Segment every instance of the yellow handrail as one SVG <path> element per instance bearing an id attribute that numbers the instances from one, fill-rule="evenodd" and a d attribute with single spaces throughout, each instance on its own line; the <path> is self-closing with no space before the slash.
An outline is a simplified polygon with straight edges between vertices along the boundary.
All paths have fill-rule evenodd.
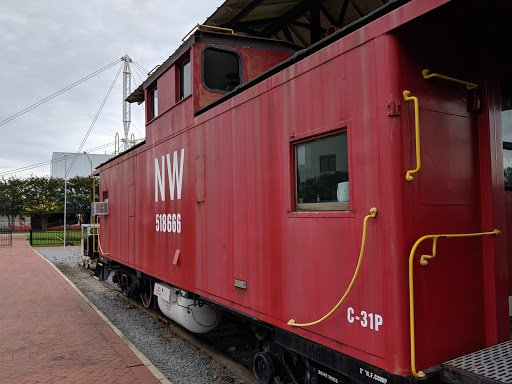
<path id="1" fill-rule="evenodd" d="M 430 73 L 429 69 L 423 69 L 422 72 L 424 79 L 428 79 L 433 77 L 437 77 L 446 80 L 454 82 L 465 85 L 468 90 L 470 90 L 478 87 L 478 85 L 474 83 L 461 80 L 451 77 L 435 73 L 430 74 Z"/>
<path id="2" fill-rule="evenodd" d="M 416 168 L 413 170 L 408 170 L 406 173 L 406 180 L 409 181 L 413 180 L 411 174 L 415 173 L 419 171 L 421 166 L 420 153 L 420 147 L 419 124 L 419 113 L 418 100 L 415 96 L 410 96 L 411 92 L 407 90 L 403 91 L 404 100 L 407 101 L 414 100 L 415 122 L 415 133 L 416 155 Z"/>
<path id="3" fill-rule="evenodd" d="M 318 320 L 308 323 L 296 323 L 294 319 L 289 320 L 287 324 L 293 327 L 306 327 L 314 325 L 324 321 L 334 313 L 344 301 L 348 295 L 352 288 L 358 275 L 364 253 L 366 238 L 367 222 L 369 218 L 375 218 L 377 213 L 377 208 L 374 207 L 370 209 L 370 214 L 365 217 L 363 223 L 363 229 L 362 242 L 358 261 L 355 272 L 349 285 L 345 293 L 339 301 L 332 310 Z"/>
<path id="4" fill-rule="evenodd" d="M 422 378 L 425 377 L 425 373 L 421 371 L 416 371 L 415 348 L 415 339 L 414 316 L 414 305 L 413 272 L 413 262 L 415 253 L 420 243 L 427 239 L 433 238 L 432 255 L 422 255 L 420 258 L 420 264 L 424 266 L 428 265 L 428 259 L 432 259 L 436 256 L 437 238 L 450 238 L 471 237 L 489 235 L 498 236 L 501 232 L 496 229 L 494 231 L 477 233 L 455 234 L 426 235 L 417 240 L 411 250 L 409 260 L 409 288 L 410 310 L 410 333 L 411 343 L 410 341 L 411 349 L 411 369 L 414 376 L 418 378 Z"/>
<path id="5" fill-rule="evenodd" d="M 93 226 L 92 230 L 93 234 L 93 253 L 97 251 L 95 248 L 95 245 L 94 236 L 96 233 L 94 225 L 94 221 L 95 217 L 94 215 L 92 216 L 93 220 Z M 91 174 L 93 185 L 93 205 L 95 202 L 95 179 L 94 175 Z M 92 214 L 92 206 L 91 208 L 91 216 Z"/>
<path id="6" fill-rule="evenodd" d="M 119 154 L 120 152 L 119 134 L 120 133 L 116 132 L 114 146 L 115 144 L 114 154 L 115 156 Z"/>
<path id="7" fill-rule="evenodd" d="M 197 24 L 182 38 L 183 43 L 189 35 L 197 28 L 201 27 L 213 29 L 218 30 L 227 31 L 231 32 L 232 35 L 235 35 L 235 31 L 232 29 L 214 26 L 213 26 Z"/>
<path id="8" fill-rule="evenodd" d="M 109 253 L 104 252 L 102 249 L 100 239 L 100 232 L 99 217 L 97 216 L 95 216 L 96 220 L 96 224 L 98 224 L 97 230 L 98 228 L 98 244 L 100 252 L 104 255 L 109 255 Z"/>
<path id="9" fill-rule="evenodd" d="M 93 233 L 93 253 L 99 252 L 96 244 L 95 237 L 98 233 L 97 233 L 95 225 L 96 225 L 96 221 L 97 217 L 95 214 L 93 217 L 93 229 L 92 227 Z M 98 237 L 99 239 L 99 234 Z"/>
<path id="10" fill-rule="evenodd" d="M 155 70 L 161 66 L 162 65 L 158 64 L 147 73 L 147 76 L 150 77 Z"/>

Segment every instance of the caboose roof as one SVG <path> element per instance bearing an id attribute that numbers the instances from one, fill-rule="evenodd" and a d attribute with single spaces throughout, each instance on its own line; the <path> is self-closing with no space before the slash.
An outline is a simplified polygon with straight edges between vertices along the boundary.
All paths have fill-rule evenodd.
<path id="1" fill-rule="evenodd" d="M 235 35 L 198 29 L 163 63 L 126 99 L 129 103 L 136 102 L 140 103 L 144 101 L 144 89 L 146 88 L 181 57 L 192 45 L 198 42 L 200 43 L 233 46 L 241 46 L 250 47 L 256 49 L 277 50 L 293 54 L 300 48 L 293 44 L 285 41 L 240 35 Z"/>
<path id="2" fill-rule="evenodd" d="M 341 28 L 354 22 L 390 2 L 390 0 L 325 0 L 321 1 L 301 0 L 226 0 L 203 24 L 232 29 L 239 33 L 243 33 L 253 36 L 288 41 L 304 48 L 308 47 L 318 41 L 330 26 Z"/>
<path id="3" fill-rule="evenodd" d="M 341 29 L 340 33 L 335 33 L 339 39 L 343 32 L 347 33 L 360 26 L 411 0 L 325 0 L 321 1 L 311 0 L 226 0 L 203 24 L 205 25 L 232 29 L 236 32 L 236 36 L 224 34 L 225 38 L 247 39 L 252 37 L 251 46 L 260 39 L 271 39 L 276 43 L 289 44 L 305 48 L 301 53 L 311 53 L 315 51 L 329 27 L 335 27 Z M 208 32 L 200 29 L 189 38 L 153 73 L 125 100 L 140 103 L 144 101 L 144 90 L 190 47 L 200 37 Z M 287 61 L 288 65 L 293 62 Z"/>

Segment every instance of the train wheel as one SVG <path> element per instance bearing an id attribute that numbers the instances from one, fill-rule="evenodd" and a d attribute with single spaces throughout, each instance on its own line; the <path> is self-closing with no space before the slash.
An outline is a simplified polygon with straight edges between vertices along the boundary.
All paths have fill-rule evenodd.
<path id="1" fill-rule="evenodd" d="M 258 352 L 254 357 L 254 362 L 253 370 L 256 377 L 260 384 L 270 384 L 273 380 L 276 375 L 275 367 L 272 358 L 268 353 L 264 352 Z"/>
<path id="2" fill-rule="evenodd" d="M 140 298 L 142 303 L 145 308 L 149 308 L 152 302 L 153 292 L 153 283 L 151 280 L 147 279 L 142 279 L 141 283 L 140 294 Z"/>

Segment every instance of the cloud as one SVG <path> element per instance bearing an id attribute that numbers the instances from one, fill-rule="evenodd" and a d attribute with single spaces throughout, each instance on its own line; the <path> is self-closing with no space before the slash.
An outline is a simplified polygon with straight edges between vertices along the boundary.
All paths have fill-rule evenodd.
<path id="1" fill-rule="evenodd" d="M 181 39 L 195 24 L 203 22 L 224 0 L 202 0 L 193 2 L 181 0 L 150 0 L 143 2 L 132 0 L 73 2 L 61 0 L 42 0 L 29 2 L 21 2 L 17 0 L 3 0 L 0 15 L 0 80 L 2 85 L 0 111 L 0 122 L 18 112 L 127 54 L 136 62 L 149 70 L 166 60 L 181 43 Z M 53 152 L 60 151 L 73 152 L 77 150 L 92 122 L 121 64 L 120 63 L 82 84 L 10 122 L 0 126 L 0 174 L 13 169 L 50 160 Z M 83 149 L 87 149 L 113 142 L 115 133 L 123 135 L 122 114 L 122 76 L 119 76 L 114 88 Z M 132 104 L 132 121 L 137 129 L 132 130 L 138 139 L 144 134 L 143 105 Z M 30 173 L 40 174 L 49 173 L 49 165 L 16 175 L 24 176 Z M 137 84 L 132 84 L 132 91 L 140 83 L 142 74 L 134 73 L 133 78 Z M 113 152 L 113 145 L 106 152 Z"/>

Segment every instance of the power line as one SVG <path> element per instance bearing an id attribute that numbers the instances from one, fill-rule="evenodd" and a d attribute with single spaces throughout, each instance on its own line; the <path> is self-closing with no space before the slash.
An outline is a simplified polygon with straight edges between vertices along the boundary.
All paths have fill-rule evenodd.
<path id="1" fill-rule="evenodd" d="M 134 65 L 133 67 L 136 71 L 140 75 L 142 79 L 147 79 L 148 77 L 148 71 L 142 67 L 140 66 Z M 135 63 L 131 62 L 134 64 L 137 64 Z"/>
<path id="2" fill-rule="evenodd" d="M 132 60 L 132 61 L 135 65 L 143 70 L 143 71 L 148 72 L 148 70 L 138 63 Z"/>
<path id="3" fill-rule="evenodd" d="M 110 146 L 112 146 L 116 143 L 114 142 L 110 142 L 112 143 L 104 144 L 102 145 L 97 147 L 85 150 L 85 152 L 89 152 L 87 153 L 101 149 L 108 148 Z"/>
<path id="4" fill-rule="evenodd" d="M 139 78 L 142 84 L 144 82 L 139 73 L 137 70 L 138 69 L 134 66 L 132 66 L 132 67 Z M 135 81 L 135 77 L 133 77 L 133 73 L 132 72 L 132 76 L 134 79 Z"/>
<path id="5" fill-rule="evenodd" d="M 114 86 L 123 68 L 123 65 L 121 65 L 108 91 L 101 105 L 88 130 L 81 143 L 76 155 L 74 157 L 71 164 L 70 169 L 72 168 L 74 164 L 79 153 L 81 153 L 82 149 L 96 122 Z M 66 179 L 69 172 L 65 170 L 65 177 Z"/>
<path id="6" fill-rule="evenodd" d="M 132 80 L 134 85 L 135 85 L 135 88 L 137 88 L 137 83 L 135 77 L 134 78 L 133 73 L 134 72 L 130 73 L 131 77 Z"/>
<path id="7" fill-rule="evenodd" d="M 147 72 L 146 72 L 143 70 L 135 66 L 134 68 L 136 69 L 138 73 L 140 73 L 142 78 L 145 79 L 143 78 L 147 78 Z"/>
<path id="8" fill-rule="evenodd" d="M 11 170 L 2 172 L 0 172 L 0 176 L 5 176 L 17 173 L 18 172 L 23 172 L 44 166 L 59 162 L 64 160 L 64 158 L 57 158 L 59 159 L 45 161 L 43 162 L 30 165 Z M 113 142 L 110 143 L 102 145 L 94 148 L 88 149 L 85 151 L 88 152 L 88 153 L 94 151 L 114 146 L 116 144 Z"/>
<path id="9" fill-rule="evenodd" d="M 144 135 L 143 135 L 139 132 L 137 128 L 133 122 L 130 123 L 134 126 L 134 127 L 137 132 L 138 132 L 141 137 L 144 137 Z"/>
<path id="10" fill-rule="evenodd" d="M 0 126 L 5 124 L 39 106 L 61 94 L 93 77 L 120 62 L 123 59 L 119 59 L 83 78 L 62 89 L 32 105 L 22 110 L 8 118 L 0 121 Z M 83 139 L 77 152 L 72 158 L 72 162 L 68 170 L 65 170 L 65 176 L 67 176 L 74 165 L 76 158 L 81 154 L 82 149 L 96 122 L 122 70 L 123 66 L 121 66 L 118 71 L 103 101 L 86 134 Z M 3 172 L 0 172 L 0 176 L 11 175 L 17 172 L 23 172 L 51 164 L 63 160 L 59 159 L 57 160 L 52 160 L 39 163 Z M 87 150 L 88 152 L 105 148 L 112 146 L 112 143 Z M 138 63 L 132 62 L 136 65 L 133 67 L 140 78 L 138 66 L 143 69 L 141 70 L 148 71 Z M 132 123 L 139 134 L 141 134 L 133 123 Z M 135 140 L 137 141 L 142 141 L 145 139 Z"/>
<path id="11" fill-rule="evenodd" d="M 149 71 L 141 65 L 138 63 L 132 60 L 132 63 L 139 67 L 140 67 L 140 70 L 141 68 L 143 72 L 148 73 Z"/>
<path id="12" fill-rule="evenodd" d="M 104 71 L 110 68 L 121 61 L 121 58 L 115 61 L 102 68 L 83 78 L 60 90 L 30 106 L 3 120 L 0 122 L 0 126 L 2 126 L 22 115 L 39 106 L 67 91 L 84 82 Z"/>

